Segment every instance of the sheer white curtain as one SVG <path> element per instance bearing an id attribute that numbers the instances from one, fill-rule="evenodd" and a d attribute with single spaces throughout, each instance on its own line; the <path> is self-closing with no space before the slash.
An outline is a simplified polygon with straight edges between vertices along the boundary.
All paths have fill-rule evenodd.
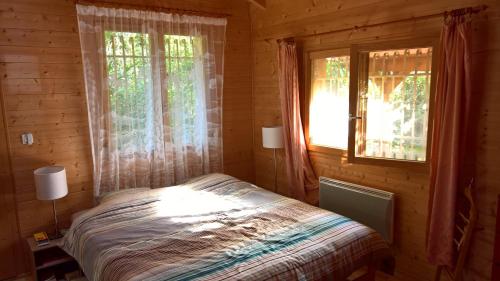
<path id="1" fill-rule="evenodd" d="M 226 19 L 171 14 L 156 12 L 77 5 L 79 28 L 84 70 L 94 168 L 94 192 L 96 196 L 115 190 L 137 187 L 161 187 L 180 183 L 192 177 L 208 173 L 222 171 L 222 109 L 223 65 Z"/>

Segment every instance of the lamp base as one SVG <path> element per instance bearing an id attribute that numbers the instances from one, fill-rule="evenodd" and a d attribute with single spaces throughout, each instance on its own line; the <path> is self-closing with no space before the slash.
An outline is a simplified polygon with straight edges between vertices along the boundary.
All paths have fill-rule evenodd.
<path id="1" fill-rule="evenodd" d="M 48 236 L 49 240 L 56 240 L 61 238 L 64 236 L 60 233 L 49 233 Z"/>
<path id="2" fill-rule="evenodd" d="M 56 208 L 55 200 L 52 200 L 54 220 L 55 225 L 53 226 L 55 227 L 54 232 L 48 235 L 49 236 L 49 240 L 54 240 L 59 239 L 63 237 L 63 235 L 59 229 L 58 224 Z"/>

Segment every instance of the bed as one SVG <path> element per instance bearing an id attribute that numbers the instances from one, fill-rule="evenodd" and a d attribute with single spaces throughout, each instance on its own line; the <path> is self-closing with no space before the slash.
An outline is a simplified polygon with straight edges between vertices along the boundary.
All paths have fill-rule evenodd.
<path id="1" fill-rule="evenodd" d="M 181 185 L 156 189 L 118 193 L 103 199 L 99 205 L 76 217 L 62 242 L 62 248 L 76 259 L 89 280 L 343 280 L 358 268 L 368 264 L 373 265 L 389 254 L 388 245 L 374 230 L 340 215 L 276 194 L 226 175 L 210 174 Z"/>

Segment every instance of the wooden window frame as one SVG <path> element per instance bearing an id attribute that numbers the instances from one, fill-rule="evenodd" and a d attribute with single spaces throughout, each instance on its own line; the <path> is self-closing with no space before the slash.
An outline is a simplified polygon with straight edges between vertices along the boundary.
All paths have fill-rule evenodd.
<path id="1" fill-rule="evenodd" d="M 310 117 L 309 119 L 310 108 L 312 93 L 312 89 L 311 85 L 312 81 L 312 60 L 317 59 L 332 57 L 347 56 L 351 56 L 350 47 L 339 47 L 337 48 L 332 48 L 320 50 L 309 50 L 305 51 L 304 60 L 305 72 L 304 70 L 305 90 L 305 99 L 304 114 L 303 118 L 304 122 L 304 131 L 307 149 L 311 151 L 329 154 L 341 155 L 345 155 L 348 150 L 332 147 L 312 144 L 310 141 L 309 127 Z"/>
<path id="2" fill-rule="evenodd" d="M 360 44 L 351 46 L 350 51 L 350 57 L 351 61 L 350 65 L 349 112 L 349 116 L 356 116 L 358 107 L 358 89 L 359 67 L 359 52 L 381 51 L 385 50 L 409 48 L 429 47 L 433 48 L 431 67 L 431 78 L 429 92 L 429 107 L 427 128 L 426 161 L 405 160 L 359 156 L 355 155 L 356 137 L 356 129 L 357 119 L 349 119 L 349 128 L 347 157 L 348 163 L 372 165 L 396 167 L 409 168 L 428 168 L 430 161 L 430 153 L 431 149 L 434 106 L 434 101 L 436 86 L 436 76 L 438 68 L 437 62 L 439 54 L 438 43 L 438 39 L 434 37 L 430 38 L 416 38 L 412 39 L 369 44 Z"/>

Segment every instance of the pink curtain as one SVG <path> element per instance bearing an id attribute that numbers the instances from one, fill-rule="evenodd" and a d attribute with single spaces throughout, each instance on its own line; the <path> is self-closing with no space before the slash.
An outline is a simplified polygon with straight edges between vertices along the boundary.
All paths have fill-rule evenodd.
<path id="1" fill-rule="evenodd" d="M 315 193 L 310 192 L 318 189 L 318 180 L 311 165 L 306 146 L 302 125 L 300 113 L 299 85 L 298 76 L 298 64 L 296 46 L 295 42 L 290 42 L 280 41 L 278 53 L 279 71 L 279 83 L 283 129 L 284 144 L 286 163 L 286 168 L 289 181 L 289 187 L 290 195 L 295 198 L 302 201 L 307 201 L 313 204 L 317 203 L 317 199 L 310 195 Z"/>
<path id="2" fill-rule="evenodd" d="M 441 34 L 440 59 L 437 81 L 437 88 L 435 100 L 433 139 L 431 150 L 432 157 L 431 164 L 431 171 L 428 236 L 427 245 L 427 258 L 432 264 L 450 266 L 454 264 L 454 250 L 453 243 L 457 195 L 465 178 L 460 178 L 464 173 L 465 144 L 468 127 L 468 120 L 470 116 L 471 92 L 471 51 L 470 47 L 471 37 L 471 22 L 464 16 L 455 16 L 447 18 Z"/>

